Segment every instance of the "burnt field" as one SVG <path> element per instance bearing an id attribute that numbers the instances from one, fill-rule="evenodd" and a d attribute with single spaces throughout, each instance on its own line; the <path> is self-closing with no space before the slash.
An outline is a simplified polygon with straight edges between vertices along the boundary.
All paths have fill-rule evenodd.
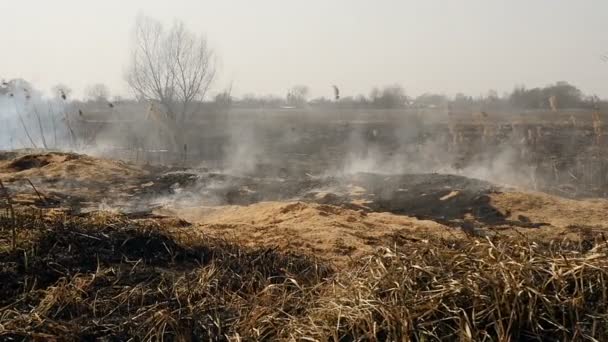
<path id="1" fill-rule="evenodd" d="M 230 341 L 349 342 L 382 341 L 425 342 L 608 341 L 608 53 L 604 27 L 608 1 L 372 1 L 236 2 L 181 0 L 171 2 L 106 0 L 93 3 L 81 1 L 5 1 L 0 7 L 7 32 L 0 56 L 0 342 L 43 341 Z"/>
<path id="2" fill-rule="evenodd" d="M 606 315 L 607 299 L 603 290 L 607 268 L 606 243 L 590 239 L 583 243 L 542 244 L 533 240 L 506 237 L 489 240 L 448 239 L 413 234 L 394 236 L 389 246 L 345 266 L 335 266 L 306 255 L 264 247 L 251 247 L 206 237 L 193 227 L 156 221 L 98 214 L 58 220 L 17 215 L 19 241 L 14 251 L 4 246 L 0 252 L 1 300 L 0 334 L 4 340 L 54 339 L 77 340 L 238 340 L 332 340 L 376 339 L 381 340 L 482 340 L 486 339 L 519 340 L 593 340 L 607 334 Z M 6 239 L 10 227 L 2 219 L 2 238 Z"/>
<path id="3" fill-rule="evenodd" d="M 604 158 L 604 139 L 586 113 L 556 116 L 554 123 L 542 115 L 523 118 L 519 116 L 412 116 L 407 120 L 398 119 L 403 113 L 388 112 L 341 118 L 339 113 L 302 115 L 289 110 L 260 119 L 262 113 L 238 113 L 192 124 L 184 132 L 184 151 L 160 144 L 153 128 L 144 129 L 157 145 L 145 141 L 146 135 L 129 134 L 105 124 L 90 155 L 36 150 L 0 152 L 0 340 L 25 340 L 271 340 L 352 341 L 371 340 L 599 340 L 608 333 L 608 297 L 605 292 L 608 264 Z M 103 145 L 104 139 L 113 139 L 115 146 Z"/>
<path id="4" fill-rule="evenodd" d="M 277 175 L 282 174 L 376 172 L 387 174 L 414 173 L 450 173 L 518 186 L 573 198 L 607 197 L 608 175 L 606 149 L 608 142 L 604 135 L 603 123 L 608 119 L 603 114 L 582 110 L 554 112 L 486 112 L 449 113 L 436 110 L 420 111 L 373 110 L 294 110 L 235 109 L 227 113 L 212 113 L 189 123 L 182 133 L 180 146 L 170 142 L 160 143 L 163 129 L 150 122 L 137 120 L 129 123 L 105 124 L 99 131 L 96 145 L 88 147 L 91 152 L 132 162 L 231 170 L 249 174 Z M 84 127 L 100 124 L 83 122 Z"/>

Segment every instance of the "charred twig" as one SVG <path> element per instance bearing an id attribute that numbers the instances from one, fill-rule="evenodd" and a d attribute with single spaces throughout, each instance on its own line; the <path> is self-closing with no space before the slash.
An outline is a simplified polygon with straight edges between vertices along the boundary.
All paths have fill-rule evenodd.
<path id="1" fill-rule="evenodd" d="M 9 218 L 11 226 L 12 232 L 12 247 L 13 251 L 16 250 L 17 239 L 16 232 L 16 219 L 13 205 L 12 200 L 9 193 L 7 188 L 6 188 L 1 180 L 0 181 L 0 189 L 3 193 L 9 210 L 10 212 L 10 218 Z"/>
<path id="2" fill-rule="evenodd" d="M 54 141 L 53 146 L 55 148 L 57 148 L 57 134 L 56 121 L 55 114 L 52 107 L 52 105 L 49 101 L 49 110 L 52 122 L 53 130 L 53 137 Z"/>
<path id="3" fill-rule="evenodd" d="M 69 133 L 70 131 L 70 136 L 72 144 L 72 145 L 75 149 L 77 146 L 77 141 L 76 136 L 72 127 L 70 123 L 70 120 L 68 116 L 67 111 L 64 110 L 64 120 L 68 129 Z"/>
<path id="4" fill-rule="evenodd" d="M 187 161 L 188 148 L 187 144 L 184 144 L 183 147 L 183 160 L 184 166 L 186 165 Z"/>
<path id="5" fill-rule="evenodd" d="M 39 131 L 43 146 L 46 149 L 48 149 L 48 147 L 45 136 L 40 115 L 35 105 L 34 105 L 33 109 L 35 114 L 36 115 L 39 128 Z"/>
<path id="6" fill-rule="evenodd" d="M 25 178 L 25 179 L 30 185 L 33 189 L 37 195 L 39 199 L 42 203 L 46 205 L 47 203 L 43 196 L 40 193 L 33 184 L 29 178 Z"/>
<path id="7" fill-rule="evenodd" d="M 37 146 L 31 136 L 23 118 L 23 117 L 18 109 L 18 107 L 15 99 L 13 96 L 13 103 L 17 114 L 24 130 L 33 148 L 37 149 Z"/>

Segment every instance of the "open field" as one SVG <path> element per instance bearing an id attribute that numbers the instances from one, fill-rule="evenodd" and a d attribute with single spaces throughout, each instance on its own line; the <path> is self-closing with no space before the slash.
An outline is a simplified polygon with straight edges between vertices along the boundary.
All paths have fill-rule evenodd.
<path id="1" fill-rule="evenodd" d="M 281 167 L 279 157 L 243 170 L 210 168 L 185 162 L 178 166 L 146 165 L 69 153 L 30 151 L 0 153 L 0 179 L 4 187 L 0 194 L 0 338 L 10 340 L 86 339 L 231 340 L 418 340 L 599 340 L 608 333 L 608 295 L 605 291 L 608 274 L 607 199 L 582 197 L 583 191 L 568 198 L 454 174 L 423 172 L 379 172 L 339 169 L 320 171 L 330 158 L 312 162 L 310 154 Z"/>

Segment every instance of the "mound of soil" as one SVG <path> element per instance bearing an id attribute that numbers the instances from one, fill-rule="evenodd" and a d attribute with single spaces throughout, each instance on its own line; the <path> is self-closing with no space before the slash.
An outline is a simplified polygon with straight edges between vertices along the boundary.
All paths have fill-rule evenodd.
<path id="1" fill-rule="evenodd" d="M 56 183 L 67 184 L 79 182 L 84 183 L 88 182 L 93 183 L 109 183 L 132 179 L 147 173 L 139 168 L 120 161 L 116 161 L 96 158 L 84 155 L 69 153 L 52 152 L 43 154 L 30 154 L 21 156 L 11 159 L 0 161 L 0 179 L 10 180 L 27 178 L 40 180 L 50 184 Z"/>
<path id="2" fill-rule="evenodd" d="M 316 256 L 328 260 L 340 262 L 372 252 L 381 245 L 390 244 L 395 238 L 416 239 L 424 239 L 429 235 L 451 237 L 464 237 L 462 233 L 431 221 L 425 221 L 405 216 L 388 213 L 370 213 L 364 210 L 356 210 L 330 205 L 300 202 L 263 202 L 247 206 L 231 206 L 187 208 L 170 210 L 166 209 L 157 210 L 158 214 L 175 215 L 181 217 L 193 223 L 203 232 L 212 236 L 226 238 L 247 246 L 260 246 L 276 248 L 285 251 L 293 251 Z"/>
<path id="3" fill-rule="evenodd" d="M 91 206 L 98 208 L 99 202 L 106 201 L 118 204 L 127 200 L 134 188 L 138 187 L 147 176 L 148 172 L 138 167 L 119 161 L 101 159 L 73 153 L 50 152 L 25 154 L 19 153 L 3 153 L 5 159 L 0 158 L 0 178 L 14 196 L 18 197 L 17 202 L 27 203 L 32 196 L 46 198 L 46 200 L 37 201 L 47 206 L 51 203 L 72 207 L 77 211 L 84 207 Z M 36 188 L 37 192 L 29 185 L 30 180 Z M 23 196 L 26 191 L 28 196 Z"/>
<path id="4" fill-rule="evenodd" d="M 606 214 L 608 211 L 608 200 L 603 199 L 581 200 L 568 199 L 537 192 L 521 191 L 509 191 L 490 195 L 490 204 L 502 213 L 508 219 L 524 218 L 534 222 L 546 222 L 555 227 L 563 228 L 571 226 L 590 226 L 598 228 L 608 228 L 608 221 L 606 221 Z"/>

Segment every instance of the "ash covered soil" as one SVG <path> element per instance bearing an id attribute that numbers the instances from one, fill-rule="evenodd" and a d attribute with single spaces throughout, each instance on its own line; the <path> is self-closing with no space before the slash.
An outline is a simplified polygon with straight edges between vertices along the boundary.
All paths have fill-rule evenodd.
<path id="1" fill-rule="evenodd" d="M 122 213 L 133 218 L 184 220 L 209 236 L 232 240 L 251 246 L 259 246 L 299 252 L 338 262 L 367 253 L 397 238 L 454 237 L 524 234 L 550 239 L 557 238 L 582 239 L 589 234 L 603 232 L 606 227 L 604 214 L 608 208 L 607 200 L 574 200 L 492 184 L 484 181 L 448 174 L 412 174 L 390 175 L 368 173 L 323 175 L 277 170 L 270 176 L 252 174 L 234 175 L 206 169 L 187 169 L 134 165 L 123 162 L 70 153 L 31 153 L 22 151 L 0 153 L 0 177 L 16 206 L 41 209 L 50 214 L 77 215 L 100 211 Z"/>

